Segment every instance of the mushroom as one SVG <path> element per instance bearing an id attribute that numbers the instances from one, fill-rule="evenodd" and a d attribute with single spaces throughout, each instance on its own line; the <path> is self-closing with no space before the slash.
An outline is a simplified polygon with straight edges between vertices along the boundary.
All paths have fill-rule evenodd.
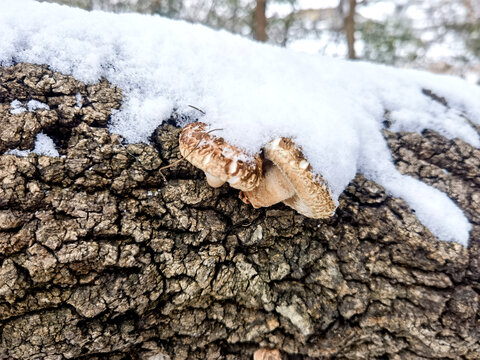
<path id="1" fill-rule="evenodd" d="M 332 198 L 326 182 L 321 176 L 314 173 L 313 169 L 302 153 L 290 138 L 276 138 L 264 147 L 264 175 L 258 186 L 252 190 L 240 192 L 240 197 L 242 201 L 256 208 L 270 206 L 277 203 L 282 202 L 305 216 L 312 218 L 326 218 L 331 216 L 335 210 L 335 204 Z"/>
<path id="2" fill-rule="evenodd" d="M 233 187 L 240 190 L 247 191 L 253 190 L 258 184 L 262 175 L 262 161 L 260 156 L 252 157 L 248 155 L 240 149 L 227 143 L 223 138 L 212 135 L 207 129 L 207 124 L 200 122 L 196 122 L 186 126 L 182 131 L 179 140 L 179 148 L 182 155 L 191 163 L 205 172 L 208 184 L 213 187 L 221 187 L 226 181 Z"/>
<path id="3" fill-rule="evenodd" d="M 257 350 L 256 350 L 253 357 L 254 360 L 281 360 L 282 358 L 279 350 L 275 349 L 261 348 Z"/>

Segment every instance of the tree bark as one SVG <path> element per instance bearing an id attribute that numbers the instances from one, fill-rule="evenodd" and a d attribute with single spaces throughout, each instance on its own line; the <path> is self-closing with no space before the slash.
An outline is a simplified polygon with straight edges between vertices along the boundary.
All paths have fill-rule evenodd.
<path id="1" fill-rule="evenodd" d="M 355 20 L 356 6 L 357 0 L 343 0 L 348 2 L 348 11 L 344 19 L 344 28 L 346 36 L 347 41 L 348 53 L 348 59 L 356 59 L 355 44 Z"/>
<path id="2" fill-rule="evenodd" d="M 90 86 L 39 65 L 20 64 L 0 69 L 0 275 L 0 359 L 251 359 L 254 351 L 262 346 L 279 349 L 285 358 L 298 359 L 480 359 L 479 293 L 480 289 L 480 151 L 459 140 L 449 140 L 429 130 L 422 134 L 389 132 L 387 112 L 384 132 L 399 170 L 416 177 L 446 192 L 465 212 L 473 225 L 469 249 L 458 244 L 438 241 L 417 219 L 405 202 L 386 193 L 383 188 L 358 173 L 342 195 L 335 215 L 327 221 L 308 219 L 281 205 L 266 209 L 254 209 L 240 202 L 237 191 L 225 186 L 215 190 L 206 184 L 203 173 L 180 159 L 177 140 L 180 129 L 174 126 L 177 113 L 154 133 L 151 144 L 123 144 L 119 136 L 110 134 L 105 127 L 112 110 L 121 106 L 121 92 L 104 81 Z M 5 153 L 12 149 L 32 149 L 36 134 L 42 131 L 55 139 L 61 157 L 30 155 L 23 157 Z M 34 99 L 49 105 L 49 109 L 11 113 L 11 101 L 25 102 Z M 437 102 L 444 100 L 427 91 L 423 92 Z"/>
<path id="3" fill-rule="evenodd" d="M 266 31 L 267 27 L 266 8 L 267 0 L 256 0 L 256 6 L 254 12 L 254 38 L 259 41 L 264 42 L 268 40 L 267 32 Z"/>

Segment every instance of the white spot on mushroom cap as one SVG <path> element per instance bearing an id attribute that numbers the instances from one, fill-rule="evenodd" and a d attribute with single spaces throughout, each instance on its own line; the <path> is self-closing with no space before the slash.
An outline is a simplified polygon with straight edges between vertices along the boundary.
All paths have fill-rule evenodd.
<path id="1" fill-rule="evenodd" d="M 237 170 L 238 169 L 238 165 L 236 161 L 232 161 L 229 165 L 228 169 L 228 173 L 230 174 L 234 174 Z"/>
<path id="2" fill-rule="evenodd" d="M 203 161 L 203 164 L 207 165 L 210 161 L 212 156 L 211 154 L 207 154 L 207 156 L 203 159 L 202 163 Z"/>
<path id="3" fill-rule="evenodd" d="M 279 144 L 282 139 L 283 138 L 277 138 L 275 139 L 266 145 L 265 147 L 271 148 L 273 149 L 278 148 Z"/>
<path id="4" fill-rule="evenodd" d="M 231 177 L 228 181 L 229 184 L 234 185 L 238 184 L 240 180 L 241 179 L 237 176 L 232 176 L 234 177 Z"/>
<path id="5" fill-rule="evenodd" d="M 309 164 L 309 162 L 305 160 L 302 160 L 299 165 L 300 168 L 304 170 L 306 170 L 308 168 Z"/>

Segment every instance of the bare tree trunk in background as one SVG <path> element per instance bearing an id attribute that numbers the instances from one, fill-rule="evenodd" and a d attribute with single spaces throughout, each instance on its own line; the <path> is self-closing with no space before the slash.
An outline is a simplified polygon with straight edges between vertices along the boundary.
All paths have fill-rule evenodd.
<path id="1" fill-rule="evenodd" d="M 347 42 L 348 48 L 348 59 L 355 59 L 356 57 L 354 45 L 355 41 L 354 35 L 355 29 L 355 18 L 354 20 L 355 15 L 357 0 L 344 0 L 348 2 L 348 12 L 344 18 L 344 27 L 346 35 Z"/>
<path id="2" fill-rule="evenodd" d="M 152 0 L 150 6 L 150 13 L 152 14 L 156 14 L 160 13 L 162 5 L 160 0 Z"/>
<path id="3" fill-rule="evenodd" d="M 264 42 L 267 41 L 267 36 L 266 29 L 267 25 L 266 10 L 266 6 L 267 0 L 256 0 L 256 6 L 254 14 L 254 36 L 256 40 Z"/>
<path id="4" fill-rule="evenodd" d="M 476 20 L 477 16 L 477 11 L 475 11 L 475 8 L 472 2 L 472 0 L 463 0 L 462 2 L 464 7 L 466 10 L 467 17 L 468 21 L 474 22 Z"/>
<path id="5" fill-rule="evenodd" d="M 284 36 L 282 41 L 281 44 L 282 47 L 286 47 L 287 43 L 289 39 L 289 31 L 292 25 L 295 21 L 295 13 L 293 9 L 292 12 L 285 18 L 284 25 Z"/>

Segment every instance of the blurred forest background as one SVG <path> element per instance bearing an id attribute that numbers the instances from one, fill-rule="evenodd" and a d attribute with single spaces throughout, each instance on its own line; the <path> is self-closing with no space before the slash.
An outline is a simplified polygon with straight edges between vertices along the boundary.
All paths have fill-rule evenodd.
<path id="1" fill-rule="evenodd" d="M 135 12 L 158 15 L 204 24 L 217 29 L 223 29 L 248 37 L 296 50 L 336 57 L 365 60 L 398 66 L 425 69 L 430 71 L 457 75 L 480 84 L 480 0 L 42 0 L 76 6 L 89 10 L 103 10 L 117 12 Z"/>

